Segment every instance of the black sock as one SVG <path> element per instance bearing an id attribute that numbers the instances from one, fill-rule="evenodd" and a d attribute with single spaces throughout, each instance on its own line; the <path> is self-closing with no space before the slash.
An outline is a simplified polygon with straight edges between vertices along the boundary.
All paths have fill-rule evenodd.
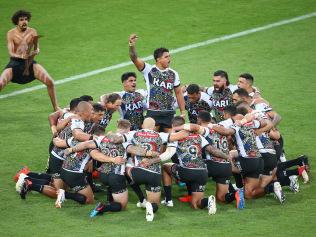
<path id="1" fill-rule="evenodd" d="M 170 201 L 172 199 L 171 196 L 171 186 L 163 186 L 165 194 L 165 199 L 166 201 Z"/>
<path id="2" fill-rule="evenodd" d="M 86 197 L 83 195 L 79 193 L 72 193 L 65 191 L 65 197 L 66 199 L 70 199 L 75 201 L 81 204 L 85 204 L 86 202 Z"/>
<path id="3" fill-rule="evenodd" d="M 107 201 L 109 202 L 113 202 L 114 201 L 111 189 L 109 187 L 107 190 Z"/>
<path id="4" fill-rule="evenodd" d="M 190 183 L 186 183 L 188 194 L 189 195 L 191 196 L 192 194 L 192 187 Z"/>
<path id="5" fill-rule="evenodd" d="M 243 186 L 243 182 L 241 174 L 237 174 L 233 173 L 233 175 L 235 179 L 236 185 L 238 188 L 242 188 Z"/>
<path id="6" fill-rule="evenodd" d="M 117 212 L 121 211 L 122 207 L 120 203 L 116 202 L 112 202 L 110 203 L 106 205 L 105 205 L 104 209 L 102 209 L 99 213 L 101 214 L 105 212 Z"/>
<path id="7" fill-rule="evenodd" d="M 296 166 L 302 166 L 303 164 L 303 160 L 305 159 L 301 158 L 304 156 L 301 156 L 295 159 L 286 161 L 278 164 L 277 167 L 278 169 L 283 170 L 284 170 L 291 167 Z"/>
<path id="8" fill-rule="evenodd" d="M 286 170 L 284 171 L 286 176 L 299 175 L 299 173 L 298 169 L 293 169 L 291 170 Z"/>
<path id="9" fill-rule="evenodd" d="M 208 206 L 208 198 L 203 198 L 201 201 L 201 207 L 202 209 Z"/>
<path id="10" fill-rule="evenodd" d="M 52 176 L 50 174 L 42 173 L 40 173 L 30 172 L 26 175 L 32 178 L 39 179 L 47 180 L 47 181 L 51 182 Z"/>
<path id="11" fill-rule="evenodd" d="M 25 179 L 29 180 L 33 183 L 31 184 L 44 185 L 49 185 L 50 182 L 48 180 L 44 179 L 38 179 L 30 177 L 26 177 Z"/>
<path id="12" fill-rule="evenodd" d="M 290 181 L 289 176 L 288 176 L 286 171 L 278 170 L 277 173 L 277 178 L 281 186 L 288 186 L 290 185 Z"/>
<path id="13" fill-rule="evenodd" d="M 158 205 L 155 203 L 151 203 L 153 210 L 154 213 L 158 211 Z"/>
<path id="14" fill-rule="evenodd" d="M 127 175 L 125 176 L 128 182 L 133 190 L 137 196 L 139 200 L 142 203 L 143 202 L 145 198 L 143 193 L 139 185 L 135 183 L 132 182 L 131 178 Z"/>
<path id="15" fill-rule="evenodd" d="M 85 173 L 86 179 L 88 183 L 91 187 L 91 189 L 94 185 L 92 175 L 92 173 L 88 172 Z"/>
<path id="16" fill-rule="evenodd" d="M 231 192 L 227 193 L 226 192 L 225 199 L 226 203 L 230 203 L 234 201 L 235 199 L 235 193 Z"/>
<path id="17" fill-rule="evenodd" d="M 42 193 L 42 191 L 44 187 L 44 185 L 41 185 L 32 183 L 32 185 L 30 187 L 31 190 L 34 191 L 41 193 Z"/>
<path id="18" fill-rule="evenodd" d="M 274 181 L 273 181 L 267 185 L 264 189 L 266 194 L 268 194 L 274 192 Z"/>

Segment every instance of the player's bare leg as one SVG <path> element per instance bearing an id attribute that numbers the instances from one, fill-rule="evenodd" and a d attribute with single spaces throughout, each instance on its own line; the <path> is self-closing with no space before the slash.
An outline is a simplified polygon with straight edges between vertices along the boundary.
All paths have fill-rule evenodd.
<path id="1" fill-rule="evenodd" d="M 2 73 L 0 77 L 0 91 L 12 80 L 13 76 L 12 68 L 9 68 L 5 69 Z"/>
<path id="2" fill-rule="evenodd" d="M 47 86 L 48 95 L 49 95 L 54 111 L 60 110 L 59 109 L 56 94 L 55 90 L 54 81 L 53 80 L 46 70 L 39 64 L 33 64 L 34 74 L 36 79 L 37 79 Z"/>

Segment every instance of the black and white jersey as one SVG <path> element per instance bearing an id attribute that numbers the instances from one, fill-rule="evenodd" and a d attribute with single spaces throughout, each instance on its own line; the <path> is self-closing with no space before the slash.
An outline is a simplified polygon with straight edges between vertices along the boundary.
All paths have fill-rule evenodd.
<path id="1" fill-rule="evenodd" d="M 109 124 L 112 118 L 112 115 L 114 111 L 106 110 L 100 122 L 99 121 L 99 125 L 105 129 L 106 129 L 106 128 Z"/>
<path id="2" fill-rule="evenodd" d="M 187 93 L 184 94 L 185 106 L 185 108 L 188 112 L 188 116 L 190 123 L 197 123 L 197 116 L 200 111 L 206 111 L 210 112 L 212 108 L 212 103 L 209 95 L 203 92 L 201 92 L 201 96 L 199 101 L 195 103 L 190 102 L 188 98 Z"/>
<path id="3" fill-rule="evenodd" d="M 90 159 L 90 149 L 88 149 L 78 152 L 72 153 L 66 156 L 64 161 L 63 164 L 62 168 L 68 171 L 79 173 L 82 173 L 85 167 L 85 166 Z M 66 140 L 69 147 L 73 147 L 77 145 L 79 142 L 72 137 Z"/>
<path id="4" fill-rule="evenodd" d="M 126 143 L 120 144 L 116 144 L 111 142 L 108 137 L 104 136 L 99 136 L 94 140 L 97 145 L 97 147 L 103 154 L 107 156 L 114 157 L 121 156 L 126 158 L 126 156 L 125 149 L 127 144 Z M 105 162 L 97 169 L 101 172 L 107 174 L 112 173 L 120 175 L 124 175 L 125 171 L 125 163 L 123 164 L 117 164 L 110 162 Z"/>
<path id="5" fill-rule="evenodd" d="M 122 99 L 122 103 L 119 112 L 121 116 L 121 118 L 129 120 L 131 123 L 131 130 L 136 130 L 140 129 L 144 119 L 144 111 L 146 110 L 147 106 L 147 92 L 144 90 L 138 90 L 132 93 L 124 91 L 116 93 L 119 94 Z"/>
<path id="6" fill-rule="evenodd" d="M 179 162 L 180 166 L 185 168 L 192 169 L 206 169 L 206 165 L 203 161 L 202 153 L 202 149 L 209 144 L 206 139 L 202 136 L 198 134 L 190 133 L 187 137 L 183 139 L 176 142 L 174 143 L 177 147 L 177 149 L 176 153 L 179 160 Z"/>
<path id="7" fill-rule="evenodd" d="M 210 145 L 221 151 L 227 155 L 229 155 L 229 149 L 227 137 L 216 132 L 213 129 L 205 127 L 205 132 L 203 135 Z M 208 160 L 212 160 L 216 162 L 225 163 L 231 163 L 225 159 L 219 158 L 212 155 L 206 152 L 206 154 L 205 158 Z"/>
<path id="8" fill-rule="evenodd" d="M 136 131 L 132 131 L 128 133 L 123 135 L 128 143 L 132 145 L 140 146 L 149 151 L 161 152 L 161 148 L 163 144 L 168 142 L 169 137 L 169 133 L 159 133 L 152 130 L 144 129 Z M 161 167 L 160 163 L 155 163 L 146 168 L 141 167 L 140 164 L 142 160 L 143 159 L 147 157 L 139 156 L 135 156 L 135 167 L 137 167 L 156 173 L 161 173 Z"/>
<path id="9" fill-rule="evenodd" d="M 170 68 L 164 70 L 160 70 L 156 65 L 152 65 L 145 63 L 145 67 L 142 71 L 146 83 L 148 95 L 147 100 L 147 106 L 148 110 L 157 111 L 168 111 L 173 112 L 174 110 L 173 106 L 174 98 L 173 94 L 174 88 L 180 86 L 180 81 L 178 73 L 174 70 Z"/>
<path id="10" fill-rule="evenodd" d="M 241 126 L 234 124 L 230 127 L 235 130 L 235 138 L 238 151 L 240 156 L 244 158 L 257 158 L 261 157 L 259 149 L 257 145 L 257 137 L 254 131 L 255 128 L 259 128 L 260 127 L 260 123 L 257 119 L 253 121 L 245 124 Z"/>
<path id="11" fill-rule="evenodd" d="M 223 113 L 224 115 L 224 108 L 228 105 L 229 105 L 233 104 L 232 95 L 235 90 L 239 88 L 235 85 L 229 85 L 228 87 L 219 92 L 215 91 L 213 87 L 209 87 L 206 91 L 209 96 L 210 96 L 212 104 L 212 116 L 215 120 L 217 124 L 219 122 L 223 120 L 224 120 Z"/>

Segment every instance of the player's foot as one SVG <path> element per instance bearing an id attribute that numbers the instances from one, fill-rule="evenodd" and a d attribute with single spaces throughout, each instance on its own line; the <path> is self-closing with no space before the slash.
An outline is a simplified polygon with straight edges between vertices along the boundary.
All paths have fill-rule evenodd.
<path id="1" fill-rule="evenodd" d="M 27 175 L 30 171 L 28 167 L 26 166 L 23 167 L 17 172 L 13 178 L 15 182 L 17 182 L 19 178 L 20 174 L 24 174 Z"/>
<path id="2" fill-rule="evenodd" d="M 291 175 L 293 176 L 289 176 L 290 182 L 289 188 L 295 193 L 299 192 L 299 187 L 298 176 L 296 175 Z"/>
<path id="3" fill-rule="evenodd" d="M 302 176 L 304 184 L 308 183 L 309 181 L 309 177 L 306 171 L 305 166 L 301 166 L 298 168 L 299 176 Z"/>
<path id="4" fill-rule="evenodd" d="M 65 190 L 61 189 L 60 188 L 57 192 L 57 198 L 55 203 L 55 207 L 57 208 L 61 208 L 62 203 L 65 201 Z"/>
<path id="5" fill-rule="evenodd" d="M 214 196 L 212 195 L 208 197 L 208 208 L 207 206 L 208 210 L 208 214 L 210 215 L 214 215 L 216 212 L 216 200 Z"/>
<path id="6" fill-rule="evenodd" d="M 282 188 L 279 182 L 274 182 L 274 193 L 277 198 L 280 202 L 282 205 L 285 201 L 285 196 L 283 192 Z"/>
<path id="7" fill-rule="evenodd" d="M 25 199 L 26 197 L 27 192 L 31 190 L 30 189 L 32 182 L 30 180 L 24 179 L 24 181 L 21 188 L 20 193 L 20 195 L 21 199 Z"/>
<path id="8" fill-rule="evenodd" d="M 174 205 L 172 200 L 166 201 L 167 200 L 163 200 L 162 199 L 161 204 L 166 206 L 169 207 L 173 207 Z"/>
<path id="9" fill-rule="evenodd" d="M 22 186 L 24 182 L 24 179 L 27 177 L 29 177 L 23 173 L 21 173 L 18 178 L 17 182 L 16 183 L 16 190 L 19 194 L 21 192 Z"/>
<path id="10" fill-rule="evenodd" d="M 99 214 L 103 213 L 102 211 L 104 210 L 105 206 L 105 204 L 104 204 L 100 202 L 100 203 L 97 204 L 95 208 L 91 211 L 90 216 L 90 217 L 94 217 L 98 215 Z"/>
<path id="11" fill-rule="evenodd" d="M 150 202 L 146 202 L 146 220 L 149 222 L 153 221 L 154 217 L 154 215 L 152 205 Z"/>
<path id="12" fill-rule="evenodd" d="M 244 189 L 242 188 L 240 189 L 235 192 L 236 206 L 237 209 L 244 209 L 245 204 L 244 193 Z"/>
<path id="13" fill-rule="evenodd" d="M 143 201 L 144 202 L 139 202 L 141 201 L 137 202 L 136 206 L 140 208 L 146 208 L 146 202 L 147 202 L 145 198 Z"/>
<path id="14" fill-rule="evenodd" d="M 192 195 L 186 195 L 182 197 L 180 197 L 177 199 L 181 202 L 191 202 L 192 198 Z"/>

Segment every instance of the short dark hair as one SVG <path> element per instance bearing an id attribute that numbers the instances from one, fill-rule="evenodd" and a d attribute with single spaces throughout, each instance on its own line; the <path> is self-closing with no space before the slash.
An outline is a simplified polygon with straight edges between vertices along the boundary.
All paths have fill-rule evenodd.
<path id="1" fill-rule="evenodd" d="M 203 110 L 199 112 L 197 116 L 197 118 L 201 120 L 202 122 L 207 123 L 211 122 L 211 117 L 210 113 L 204 110 Z"/>
<path id="2" fill-rule="evenodd" d="M 112 104 L 116 102 L 117 100 L 121 99 L 120 95 L 116 93 L 111 93 L 113 94 L 110 94 L 107 96 L 106 103 L 112 103 Z"/>
<path id="3" fill-rule="evenodd" d="M 89 95 L 82 95 L 82 96 L 78 98 L 82 99 L 82 101 L 87 101 L 85 102 L 93 101 L 93 97 Z"/>
<path id="4" fill-rule="evenodd" d="M 134 77 L 137 78 L 136 73 L 132 72 L 127 72 L 123 74 L 122 73 L 121 80 L 122 83 L 125 81 L 130 77 Z"/>
<path id="5" fill-rule="evenodd" d="M 18 25 L 19 18 L 22 17 L 27 17 L 29 22 L 31 19 L 31 13 L 25 10 L 18 10 L 18 11 L 14 13 L 11 19 L 13 24 L 16 25 Z"/>
<path id="6" fill-rule="evenodd" d="M 230 85 L 228 74 L 226 71 L 222 70 L 218 70 L 214 72 L 213 76 L 218 76 L 222 77 L 226 79 L 226 86 Z"/>
<path id="7" fill-rule="evenodd" d="M 93 106 L 93 110 L 96 112 L 103 112 L 104 110 L 103 106 L 102 105 L 98 103 L 94 103 L 92 106 Z"/>
<path id="8" fill-rule="evenodd" d="M 78 105 L 82 100 L 81 98 L 73 98 L 70 102 L 69 106 L 71 111 L 73 111 Z"/>
<path id="9" fill-rule="evenodd" d="M 185 119 L 183 117 L 179 116 L 175 116 L 172 120 L 172 126 L 176 127 L 174 126 L 180 126 L 184 124 L 185 124 Z"/>
<path id="10" fill-rule="evenodd" d="M 247 102 L 243 101 L 238 101 L 240 102 L 237 102 L 235 106 L 236 106 L 237 110 L 236 112 L 239 114 L 246 115 L 248 112 L 249 104 Z"/>
<path id="11" fill-rule="evenodd" d="M 200 89 L 200 87 L 196 84 L 190 84 L 187 88 L 187 90 L 186 88 L 187 93 L 191 95 L 192 94 L 199 93 Z"/>
<path id="12" fill-rule="evenodd" d="M 245 97 L 248 98 L 249 97 L 249 93 L 243 88 L 239 88 L 237 89 L 232 93 L 235 94 L 236 94 L 241 97 Z"/>
<path id="13" fill-rule="evenodd" d="M 251 86 L 252 85 L 254 81 L 254 77 L 250 74 L 248 73 L 244 73 L 239 76 L 240 77 L 247 79 L 246 80 L 250 82 Z"/>
<path id="14" fill-rule="evenodd" d="M 224 112 L 230 114 L 231 116 L 235 116 L 237 113 L 237 107 L 234 105 L 226 105 L 228 106 L 224 107 Z"/>
<path id="15" fill-rule="evenodd" d="M 157 61 L 157 59 L 161 57 L 163 54 L 163 53 L 168 52 L 170 51 L 166 48 L 160 47 L 162 48 L 159 48 L 155 49 L 153 56 L 154 56 L 155 61 Z"/>

